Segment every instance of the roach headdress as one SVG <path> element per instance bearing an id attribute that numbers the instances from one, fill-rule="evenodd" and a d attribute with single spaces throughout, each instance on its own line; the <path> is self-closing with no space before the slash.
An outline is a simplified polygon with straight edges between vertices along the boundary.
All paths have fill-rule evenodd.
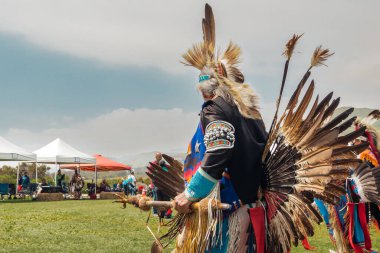
<path id="1" fill-rule="evenodd" d="M 235 104 L 238 108 L 240 112 L 244 117 L 256 119 L 261 119 L 257 104 L 258 98 L 249 85 L 244 83 L 244 76 L 237 66 L 240 62 L 241 51 L 240 47 L 235 44 L 230 42 L 224 52 L 220 54 L 215 45 L 215 21 L 212 9 L 207 3 L 205 9 L 205 16 L 202 21 L 203 41 L 195 44 L 184 55 L 183 53 L 184 64 L 188 66 L 192 66 L 200 70 L 199 82 L 206 81 L 215 78 L 219 88 L 224 90 L 228 97 L 226 99 Z"/>

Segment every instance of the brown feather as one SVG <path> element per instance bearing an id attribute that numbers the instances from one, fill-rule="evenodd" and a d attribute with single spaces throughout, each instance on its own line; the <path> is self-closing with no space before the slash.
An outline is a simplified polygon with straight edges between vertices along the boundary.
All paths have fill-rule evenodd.
<path id="1" fill-rule="evenodd" d="M 199 42 L 201 43 L 194 44 L 192 48 L 190 49 L 184 54 L 182 56 L 184 60 L 183 64 L 187 66 L 192 66 L 200 70 L 202 70 L 207 63 L 208 59 L 209 59 L 207 50 L 206 49 L 205 45 L 203 42 Z"/>
<path id="2" fill-rule="evenodd" d="M 325 130 L 330 129 L 331 129 L 340 123 L 344 120 L 353 112 L 354 108 L 348 108 L 348 109 L 344 111 L 338 115 L 332 120 L 325 125 L 318 131 L 321 132 Z"/>
<path id="3" fill-rule="evenodd" d="M 300 125 L 302 124 L 302 119 L 305 112 L 312 98 L 315 86 L 313 80 L 312 80 L 310 85 L 307 90 L 303 98 L 298 107 L 291 120 L 292 124 L 288 129 L 293 133 L 288 136 L 289 140 L 291 140 L 294 136 L 298 134 Z"/>
<path id="4" fill-rule="evenodd" d="M 333 101 L 329 107 L 325 110 L 324 116 L 322 121 L 324 121 L 330 117 L 334 112 L 335 110 L 338 106 L 340 102 L 340 98 L 338 97 L 337 99 L 333 100 Z"/>
<path id="5" fill-rule="evenodd" d="M 325 62 L 328 58 L 334 54 L 329 51 L 329 49 L 323 49 L 322 46 L 320 46 L 316 48 L 313 54 L 311 61 L 311 67 L 321 66 L 322 65 L 327 66 L 325 63 Z"/>
<path id="6" fill-rule="evenodd" d="M 294 49 L 298 41 L 303 35 L 304 34 L 299 35 L 293 34 L 292 38 L 286 43 L 285 50 L 283 53 L 283 54 L 289 61 L 291 57 L 292 57 Z"/>
<path id="7" fill-rule="evenodd" d="M 183 177 L 183 170 L 184 166 L 183 163 L 182 163 L 170 156 L 166 154 L 162 154 L 163 158 L 173 167 L 177 170 L 177 172 L 181 173 Z"/>
<path id="8" fill-rule="evenodd" d="M 206 3 L 205 8 L 205 16 L 204 20 L 205 20 L 207 24 L 206 31 L 208 40 L 206 41 L 209 47 L 209 50 L 213 53 L 214 53 L 215 45 L 215 21 L 212 9 L 210 5 Z"/>

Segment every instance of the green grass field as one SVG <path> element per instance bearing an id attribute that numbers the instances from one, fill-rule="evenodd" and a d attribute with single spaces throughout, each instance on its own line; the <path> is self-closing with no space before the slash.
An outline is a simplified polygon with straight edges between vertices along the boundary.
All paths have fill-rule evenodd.
<path id="1" fill-rule="evenodd" d="M 153 238 L 144 225 L 148 215 L 129 205 L 126 209 L 121 209 L 121 205 L 108 200 L 89 200 L 73 201 L 68 200 L 56 202 L 16 201 L 10 203 L 0 202 L 0 252 L 149 252 Z M 317 252 L 326 252 L 332 247 L 327 235 L 325 227 L 316 227 L 316 236 L 310 239 L 310 243 L 318 248 Z M 375 250 L 380 248 L 380 234 L 372 232 L 373 242 Z M 149 224 L 153 231 L 157 232 L 157 217 L 152 217 Z M 297 247 L 291 252 L 304 252 L 303 248 Z"/>

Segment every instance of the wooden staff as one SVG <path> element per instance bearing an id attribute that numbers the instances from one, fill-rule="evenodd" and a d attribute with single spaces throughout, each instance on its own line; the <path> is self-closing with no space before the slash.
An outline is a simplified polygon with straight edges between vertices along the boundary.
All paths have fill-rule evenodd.
<path id="1" fill-rule="evenodd" d="M 163 208 L 169 209 L 174 207 L 174 205 L 173 201 L 146 201 L 146 205 L 150 207 Z M 212 205 L 213 210 L 214 209 L 217 209 L 226 210 L 231 208 L 231 205 L 229 204 L 218 202 L 217 201 L 217 205 Z M 193 204 L 192 202 L 191 208 L 192 210 L 196 210 L 201 206 L 201 202 L 194 202 Z M 210 199 L 207 199 L 207 203 L 209 200 Z"/>
<path id="2" fill-rule="evenodd" d="M 118 194 L 114 194 L 121 200 L 118 200 L 113 202 L 123 203 L 123 207 L 125 208 L 127 203 L 132 204 L 138 207 L 144 211 L 149 211 L 152 206 L 159 209 L 168 209 L 174 207 L 174 201 L 155 201 L 148 197 L 143 196 L 139 195 L 126 197 Z M 210 199 L 205 198 L 200 201 L 201 202 L 196 202 L 192 203 L 191 208 L 193 211 L 202 210 L 202 212 L 208 210 Z M 211 200 L 211 208 L 214 210 L 226 210 L 231 208 L 230 204 L 221 203 L 215 200 Z"/>

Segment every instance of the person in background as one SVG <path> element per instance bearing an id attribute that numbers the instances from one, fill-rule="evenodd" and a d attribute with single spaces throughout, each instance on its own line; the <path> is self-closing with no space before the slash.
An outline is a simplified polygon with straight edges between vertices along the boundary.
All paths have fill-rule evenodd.
<path id="1" fill-rule="evenodd" d="M 49 186 L 48 185 L 48 184 L 45 178 L 42 178 L 42 180 L 40 184 L 38 185 L 37 190 L 37 195 L 41 193 L 43 189 L 43 187 Z"/>
<path id="2" fill-rule="evenodd" d="M 114 189 L 118 192 L 121 192 L 122 190 L 122 179 L 118 179 L 118 184 L 117 182 L 116 189 Z"/>
<path id="3" fill-rule="evenodd" d="M 22 176 L 20 176 L 17 183 L 17 191 L 20 192 L 22 191 Z"/>
<path id="4" fill-rule="evenodd" d="M 30 185 L 30 180 L 29 176 L 28 176 L 26 171 L 25 170 L 24 174 L 21 179 L 22 179 L 21 186 L 22 184 L 22 190 L 24 190 L 24 191 L 28 189 Z"/>
<path id="5" fill-rule="evenodd" d="M 47 182 L 45 178 L 43 178 L 41 184 L 41 186 L 48 186 Z"/>
<path id="6" fill-rule="evenodd" d="M 66 175 L 61 173 L 61 169 L 58 169 L 58 171 L 56 177 L 56 181 L 57 187 L 60 187 L 61 189 L 61 193 L 63 190 L 63 184 L 65 176 Z"/>
<path id="7" fill-rule="evenodd" d="M 156 195 L 155 191 L 155 187 L 151 179 L 150 181 L 150 185 L 149 183 L 147 194 L 148 196 L 154 198 L 152 199 L 156 199 L 155 195 Z"/>
<path id="8" fill-rule="evenodd" d="M 134 171 L 132 170 L 131 169 L 130 174 L 127 179 L 127 185 L 129 189 L 129 191 L 131 195 L 135 195 L 136 193 L 136 179 L 134 175 Z"/>
<path id="9" fill-rule="evenodd" d="M 101 183 L 99 189 L 100 187 L 100 192 L 109 192 L 111 189 L 109 184 L 107 183 L 106 179 L 103 179 Z"/>
<path id="10" fill-rule="evenodd" d="M 356 138 L 354 144 L 357 145 L 364 143 L 369 143 L 366 149 L 362 153 L 358 154 L 358 158 L 360 159 L 374 169 L 379 166 L 379 162 L 378 158 L 379 150 L 377 149 L 378 145 L 378 140 L 380 140 L 380 135 L 379 137 L 377 131 L 372 128 L 371 126 L 367 126 L 367 130 L 363 135 Z M 367 224 L 371 220 L 375 225 L 378 230 L 380 229 L 380 206 L 375 203 L 366 203 Z M 358 128 L 360 125 L 355 126 Z"/>
<path id="11" fill-rule="evenodd" d="M 58 169 L 56 178 L 55 179 L 56 183 L 57 181 L 57 186 L 62 188 L 62 183 L 65 179 L 65 174 L 62 174 L 61 169 Z"/>
<path id="12" fill-rule="evenodd" d="M 127 178 L 123 178 L 122 181 L 122 185 L 125 195 L 129 195 L 128 186 L 128 182 Z"/>
<path id="13" fill-rule="evenodd" d="M 80 199 L 81 197 L 82 191 L 81 193 L 83 186 L 84 188 L 84 181 L 80 174 L 78 173 L 77 168 L 74 173 L 70 182 L 70 188 L 71 190 L 74 194 L 74 199 Z"/>

